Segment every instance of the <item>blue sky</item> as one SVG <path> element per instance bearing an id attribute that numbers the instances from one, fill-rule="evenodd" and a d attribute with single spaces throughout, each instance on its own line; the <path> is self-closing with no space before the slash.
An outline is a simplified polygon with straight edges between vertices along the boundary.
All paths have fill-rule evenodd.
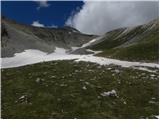
<path id="1" fill-rule="evenodd" d="M 158 18 L 159 16 L 159 6 L 158 1 L 123 1 L 117 2 L 109 1 L 91 2 L 86 0 L 84 1 L 50 1 L 45 0 L 41 1 L 13 1 L 7 2 L 9 1 L 3 1 L 1 5 L 2 14 L 18 22 L 32 25 L 40 27 L 53 27 L 51 26 L 61 27 L 65 25 L 67 25 L 71 26 L 84 33 L 91 34 L 95 34 L 100 35 L 112 30 L 115 29 L 123 27 L 130 27 L 144 24 Z"/>
<path id="2" fill-rule="evenodd" d="M 47 4 L 48 6 L 45 7 L 45 5 L 39 6 L 41 5 L 37 2 L 31 1 L 2 1 L 1 5 L 2 14 L 6 16 L 11 19 L 15 20 L 18 22 L 24 23 L 27 24 L 32 24 L 34 20 L 35 21 L 39 21 L 39 23 L 43 24 L 46 26 L 53 26 L 51 25 L 59 26 L 63 26 L 70 15 L 72 15 L 72 14 L 80 9 L 84 3 L 81 1 L 58 1 L 60 2 L 56 1 L 52 2 L 53 1 L 48 1 Z"/>

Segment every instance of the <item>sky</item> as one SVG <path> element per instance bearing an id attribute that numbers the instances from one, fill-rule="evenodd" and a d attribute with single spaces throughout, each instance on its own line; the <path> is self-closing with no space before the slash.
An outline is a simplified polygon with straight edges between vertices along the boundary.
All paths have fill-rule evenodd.
<path id="1" fill-rule="evenodd" d="M 83 4 L 83 2 L 78 1 L 80 2 L 71 1 L 65 2 L 59 1 L 61 2 L 56 1 L 52 2 L 53 1 L 46 2 L 48 1 L 43 2 L 29 1 L 2 1 L 2 3 L 1 10 L 3 15 L 8 17 L 9 18 L 17 21 L 18 22 L 24 23 L 26 24 L 39 23 L 43 24 L 45 26 L 63 26 L 70 15 L 72 15 L 73 11 L 77 11 Z"/>
<path id="2" fill-rule="evenodd" d="M 71 26 L 77 29 L 83 33 L 90 34 L 96 34 L 98 35 L 103 34 L 111 30 L 122 27 L 134 26 L 146 23 L 154 19 L 158 18 L 159 14 L 159 9 L 158 2 L 156 1 L 149 1 L 151 2 L 143 1 L 136 1 L 130 2 L 124 1 L 118 2 L 100 1 L 102 2 L 94 1 L 58 1 L 48 1 L 44 0 L 46 1 L 2 1 L 1 6 L 2 15 L 21 23 L 28 24 L 39 27 L 61 27 L 66 25 Z"/>

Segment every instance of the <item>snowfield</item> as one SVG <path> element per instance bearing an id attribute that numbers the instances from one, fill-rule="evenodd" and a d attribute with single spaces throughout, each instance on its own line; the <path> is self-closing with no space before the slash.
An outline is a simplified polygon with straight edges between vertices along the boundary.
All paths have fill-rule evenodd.
<path id="1" fill-rule="evenodd" d="M 16 53 L 14 57 L 1 58 L 1 68 L 9 68 L 22 66 L 32 64 L 46 61 L 63 60 L 74 60 L 74 58 L 76 62 L 82 61 L 96 63 L 102 65 L 108 65 L 112 64 L 121 66 L 122 67 L 131 67 L 135 69 L 138 69 L 151 72 L 153 71 L 145 67 L 155 68 L 158 68 L 159 66 L 158 64 L 152 63 L 147 63 L 135 62 L 123 61 L 114 59 L 106 58 L 101 57 L 93 56 L 95 54 L 85 55 L 76 55 L 67 53 L 67 50 L 66 50 L 62 48 L 56 48 L 54 52 L 55 53 L 48 54 L 44 52 L 37 50 L 33 49 L 25 50 L 24 52 L 20 53 Z"/>
<path id="2" fill-rule="evenodd" d="M 31 49 L 23 51 L 25 52 L 20 53 L 16 53 L 14 57 L 1 58 L 1 68 L 9 68 L 22 66 L 30 64 L 32 64 L 45 61 L 60 60 L 68 60 L 75 59 L 80 56 L 74 55 L 68 55 L 70 54 L 66 53 L 66 50 L 61 48 L 56 48 L 56 51 L 55 49 L 54 53 L 49 54 L 41 51 L 39 50 Z"/>

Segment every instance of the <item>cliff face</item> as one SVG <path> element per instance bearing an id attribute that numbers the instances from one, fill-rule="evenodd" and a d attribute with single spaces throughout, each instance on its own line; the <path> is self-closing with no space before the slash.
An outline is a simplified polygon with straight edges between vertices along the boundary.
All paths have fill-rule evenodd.
<path id="1" fill-rule="evenodd" d="M 27 49 L 37 49 L 46 52 L 51 53 L 49 52 L 54 52 L 55 48 L 55 47 L 59 47 L 67 49 L 71 49 L 73 47 L 78 47 L 88 42 L 96 36 L 92 35 L 86 35 L 81 33 L 77 30 L 73 28 L 69 27 L 55 28 L 45 28 L 35 27 L 27 25 L 17 23 L 11 20 L 4 18 L 2 18 L 2 26 L 1 30 L 2 30 L 1 34 L 2 38 L 2 47 L 1 51 L 2 57 L 10 57 L 14 55 L 16 53 L 21 52 Z"/>

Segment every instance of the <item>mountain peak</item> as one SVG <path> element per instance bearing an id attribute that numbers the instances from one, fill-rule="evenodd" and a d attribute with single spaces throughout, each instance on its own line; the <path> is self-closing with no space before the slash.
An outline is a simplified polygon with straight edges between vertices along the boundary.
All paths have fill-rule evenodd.
<path id="1" fill-rule="evenodd" d="M 70 26 L 65 26 L 61 28 L 64 29 L 74 32 L 79 32 L 77 33 L 81 32 L 76 29 Z"/>

